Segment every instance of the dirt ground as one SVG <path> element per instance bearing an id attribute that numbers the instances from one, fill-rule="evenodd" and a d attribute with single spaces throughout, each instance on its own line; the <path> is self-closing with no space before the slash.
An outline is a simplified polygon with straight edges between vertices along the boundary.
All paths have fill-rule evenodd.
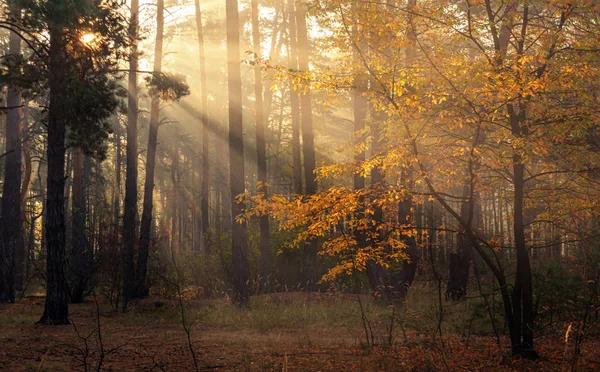
<path id="1" fill-rule="evenodd" d="M 108 304 L 101 304 L 99 313 L 94 302 L 70 306 L 72 326 L 43 326 L 35 324 L 43 310 L 43 298 L 27 298 L 13 305 L 0 305 L 0 371 L 75 371 L 96 370 L 109 371 L 188 371 L 201 370 L 230 371 L 435 371 L 439 370 L 498 371 L 506 370 L 557 371 L 571 370 L 572 348 L 562 337 L 549 335 L 536 340 L 541 359 L 537 361 L 527 361 L 512 357 L 489 336 L 453 336 L 435 337 L 406 331 L 394 346 L 364 347 L 360 326 L 343 326 L 324 312 L 319 319 L 307 317 L 322 307 L 325 299 L 309 302 L 304 299 L 279 299 L 276 306 L 260 308 L 260 314 L 248 315 L 228 307 L 226 301 L 208 303 L 198 300 L 186 303 L 185 315 L 190 325 L 190 341 L 181 322 L 181 309 L 178 301 L 149 299 L 134 305 L 128 314 L 113 312 Z M 576 370 L 600 370 L 600 340 L 590 339 L 584 343 L 581 356 L 575 366 Z M 292 324 L 280 313 L 288 311 L 293 319 L 300 317 L 293 311 L 305 311 L 306 319 Z M 331 307 L 332 316 L 349 306 L 342 304 L 340 308 Z"/>

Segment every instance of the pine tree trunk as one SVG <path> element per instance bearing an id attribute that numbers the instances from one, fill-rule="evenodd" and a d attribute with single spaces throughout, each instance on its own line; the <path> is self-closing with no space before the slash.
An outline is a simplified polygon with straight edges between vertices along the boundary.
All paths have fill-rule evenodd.
<path id="1" fill-rule="evenodd" d="M 122 310 L 125 311 L 129 300 L 133 294 L 135 284 L 134 249 L 136 237 L 137 202 L 138 160 L 138 130 L 137 126 L 138 108 L 137 81 L 138 58 L 137 41 L 139 9 L 139 0 L 131 0 L 131 13 L 130 36 L 132 43 L 132 47 L 131 54 L 129 58 L 128 109 L 127 139 L 126 154 L 126 177 L 123 225 L 122 275 Z"/>
<path id="2" fill-rule="evenodd" d="M 64 201 L 65 171 L 65 146 L 66 124 L 65 120 L 62 116 L 67 110 L 63 106 L 67 100 L 65 82 L 66 84 L 65 70 L 63 65 L 66 53 L 62 25 L 51 25 L 49 32 L 50 36 L 50 79 L 49 84 L 50 90 L 47 129 L 48 133 L 47 150 L 47 190 L 45 230 L 47 252 L 46 297 L 44 313 L 39 323 L 51 325 L 68 324 L 68 297 L 65 270 L 65 205 Z"/>
<path id="3" fill-rule="evenodd" d="M 85 205 L 84 154 L 80 148 L 74 149 L 73 172 L 72 205 L 71 253 L 69 262 L 71 285 L 71 303 L 81 303 L 84 299 L 84 293 L 89 280 L 89 273 L 90 269 L 87 264 L 87 250 L 88 250 L 85 231 L 86 227 L 86 219 L 87 213 Z"/>
<path id="4" fill-rule="evenodd" d="M 21 111 L 18 107 L 21 103 L 21 93 L 19 89 L 10 87 L 7 92 L 6 107 L 16 107 L 8 110 L 6 116 L 6 145 L 5 149 L 7 154 L 4 158 L 4 185 L 2 197 L 2 220 L 1 224 L 2 234 L 0 246 L 0 302 L 11 303 L 15 302 L 15 278 L 23 274 L 22 261 L 15 258 L 23 256 L 19 251 L 20 246 L 19 242 L 22 237 L 21 208 L 20 204 L 21 198 L 20 192 L 21 184 L 21 124 L 20 115 Z M 10 31 L 10 54 L 16 56 L 20 54 L 21 40 L 17 33 Z M 11 13 L 17 17 L 20 9 L 11 2 Z M 17 60 L 10 58 L 7 63 Z"/>
<path id="5" fill-rule="evenodd" d="M 204 253 L 211 254 L 211 239 L 209 230 L 210 226 L 209 213 L 209 196 L 210 174 L 210 161 L 209 142 L 211 130 L 210 124 L 208 118 L 208 93 L 206 69 L 205 46 L 202 19 L 202 14 L 199 0 L 195 0 L 196 22 L 198 43 L 199 47 L 200 72 L 202 93 L 201 104 L 202 138 L 202 160 L 201 193 L 201 231 L 204 247 Z"/>
<path id="6" fill-rule="evenodd" d="M 120 124 L 117 123 L 114 134 L 115 136 L 116 147 L 115 164 L 115 181 L 113 193 L 113 225 L 114 229 L 113 234 L 113 238 L 117 246 L 119 242 L 120 210 L 121 186 L 121 168 L 122 162 L 121 145 Z"/>
<path id="7" fill-rule="evenodd" d="M 305 194 L 310 196 L 316 194 L 317 190 L 317 184 L 314 172 L 316 168 L 316 162 L 314 140 L 311 96 L 310 87 L 304 87 L 300 95 L 302 139 L 302 149 L 304 164 Z M 309 74 L 309 57 L 310 51 L 306 21 L 306 5 L 302 2 L 298 2 L 296 9 L 296 15 L 298 46 L 298 57 L 299 69 L 302 74 Z M 303 254 L 303 277 L 309 289 L 316 289 L 317 276 L 317 264 L 318 240 L 313 238 L 305 244 Z"/>
<path id="8" fill-rule="evenodd" d="M 226 0 L 227 40 L 227 51 L 228 61 L 227 65 L 228 77 L 229 111 L 229 143 L 230 165 L 230 184 L 232 231 L 232 258 L 233 290 L 232 301 L 235 305 L 243 306 L 249 302 L 249 292 L 247 284 L 248 277 L 247 258 L 247 234 L 245 222 L 240 223 L 236 220 L 243 212 L 244 203 L 237 201 L 237 196 L 245 192 L 243 123 L 242 102 L 242 88 L 240 62 L 240 26 L 237 0 Z"/>
<path id="9" fill-rule="evenodd" d="M 257 168 L 258 182 L 263 185 L 261 190 L 266 195 L 268 191 L 267 182 L 266 138 L 265 140 L 266 127 L 263 103 L 263 86 L 261 65 L 258 63 L 254 65 L 255 93 L 255 110 L 256 132 L 257 160 Z M 260 276 L 261 288 L 264 292 L 267 286 L 271 263 L 271 254 L 269 236 L 269 217 L 265 215 L 259 218 L 260 230 Z M 257 59 L 261 58 L 260 34 L 259 25 L 259 13 L 258 0 L 251 0 L 252 14 L 252 29 L 254 53 Z"/>
<path id="10" fill-rule="evenodd" d="M 147 265 L 148 261 L 151 237 L 151 233 L 153 213 L 153 202 L 154 180 L 157 142 L 159 126 L 159 121 L 160 99 L 158 94 L 154 94 L 151 99 L 150 119 L 145 180 L 143 207 L 140 232 L 140 237 L 138 258 L 136 272 L 135 296 L 139 298 L 148 296 L 148 288 L 146 284 Z M 164 0 L 157 0 L 157 25 L 154 58 L 154 78 L 159 78 L 161 73 L 164 25 Z"/>
<path id="11" fill-rule="evenodd" d="M 302 167 L 300 137 L 300 100 L 295 82 L 291 82 L 290 87 L 291 124 L 292 126 L 292 157 L 293 187 L 294 193 L 298 195 L 302 194 Z M 289 32 L 289 45 L 290 49 L 289 60 L 289 69 L 293 71 L 298 71 L 298 43 L 296 26 L 297 22 L 296 17 L 297 12 L 295 6 L 295 0 L 288 0 Z"/>

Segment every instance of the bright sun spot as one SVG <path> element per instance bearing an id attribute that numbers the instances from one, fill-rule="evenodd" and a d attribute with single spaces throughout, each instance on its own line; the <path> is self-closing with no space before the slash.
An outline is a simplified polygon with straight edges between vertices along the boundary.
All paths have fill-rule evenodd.
<path id="1" fill-rule="evenodd" d="M 88 44 L 92 42 L 96 39 L 96 35 L 93 33 L 85 33 L 87 34 L 83 34 L 80 39 L 84 44 Z"/>

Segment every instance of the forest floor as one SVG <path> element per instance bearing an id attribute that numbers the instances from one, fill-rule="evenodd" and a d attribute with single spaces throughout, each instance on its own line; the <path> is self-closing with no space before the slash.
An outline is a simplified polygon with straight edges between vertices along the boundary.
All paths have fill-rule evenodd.
<path id="1" fill-rule="evenodd" d="M 415 316 L 410 310 L 395 315 L 395 324 L 392 328 L 392 346 L 388 346 L 390 310 L 373 304 L 364 296 L 360 302 L 368 320 L 369 338 L 380 346 L 368 347 L 358 297 L 349 295 L 305 293 L 280 293 L 253 297 L 251 308 L 243 310 L 234 309 L 225 299 L 211 300 L 192 299 L 184 301 L 184 313 L 189 331 L 189 338 L 183 326 L 180 302 L 176 299 L 147 299 L 132 305 L 127 313 L 117 313 L 106 303 L 89 302 L 70 306 L 72 326 L 43 326 L 34 324 L 43 312 L 43 298 L 28 297 L 13 305 L 1 305 L 0 310 L 0 370 L 15 371 L 73 371 L 96 370 L 100 361 L 102 371 L 195 371 L 191 348 L 194 352 L 198 370 L 284 371 L 327 370 L 362 371 L 436 371 L 440 370 L 499 371 L 505 370 L 552 371 L 572 370 L 573 347 L 564 342 L 564 329 L 546 333 L 535 340 L 542 359 L 535 362 L 511 357 L 506 350 L 506 339 L 501 339 L 502 347 L 498 347 L 497 338 L 478 329 L 476 317 L 466 317 L 463 308 L 449 309 L 440 338 L 435 319 L 435 306 L 419 309 L 421 313 L 432 315 Z M 600 370 L 600 339 L 590 338 L 585 340 L 575 370 Z M 454 316 L 463 313 L 461 319 Z"/>

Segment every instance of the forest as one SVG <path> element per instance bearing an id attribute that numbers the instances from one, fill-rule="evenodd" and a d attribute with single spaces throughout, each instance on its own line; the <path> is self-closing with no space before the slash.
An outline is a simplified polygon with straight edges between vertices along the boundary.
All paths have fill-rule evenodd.
<path id="1" fill-rule="evenodd" d="M 0 371 L 198 371 L 202 370 L 287 371 L 584 371 L 600 369 L 600 2 L 589 0 L 0 0 Z"/>

